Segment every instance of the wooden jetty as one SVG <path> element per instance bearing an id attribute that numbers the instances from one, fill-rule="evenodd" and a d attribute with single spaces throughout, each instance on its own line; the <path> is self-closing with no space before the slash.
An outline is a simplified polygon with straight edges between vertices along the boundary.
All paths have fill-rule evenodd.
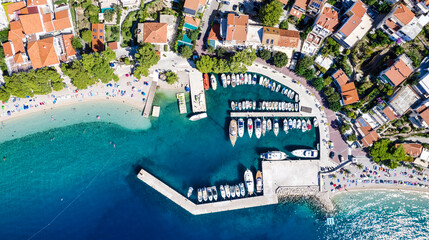
<path id="1" fill-rule="evenodd" d="M 167 185 L 143 169 L 141 169 L 137 176 L 140 180 L 144 182 L 175 203 L 187 211 L 194 215 L 198 215 L 218 212 L 248 208 L 261 206 L 274 204 L 278 204 L 278 200 L 277 195 L 248 197 L 236 199 L 196 204 Z"/>
<path id="2" fill-rule="evenodd" d="M 187 113 L 187 109 L 185 95 L 184 93 L 177 93 L 176 95 L 179 107 L 179 110 L 180 114 L 185 114 Z"/>
<path id="3" fill-rule="evenodd" d="M 152 109 L 153 100 L 156 92 L 157 84 L 159 82 L 155 81 L 152 81 L 151 86 L 146 99 L 146 102 L 143 113 L 143 117 L 148 118 Z"/>

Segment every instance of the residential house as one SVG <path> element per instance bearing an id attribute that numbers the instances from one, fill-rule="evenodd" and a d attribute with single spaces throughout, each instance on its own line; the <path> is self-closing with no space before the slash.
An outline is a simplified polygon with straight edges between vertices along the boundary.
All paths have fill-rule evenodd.
<path id="1" fill-rule="evenodd" d="M 198 12 L 203 12 L 207 0 L 185 0 L 183 8 L 183 12 L 191 16 L 195 16 Z"/>
<path id="2" fill-rule="evenodd" d="M 358 41 L 360 41 L 372 27 L 372 23 L 373 21 L 366 12 L 367 8 L 365 4 L 360 0 L 358 0 L 346 11 L 345 15 L 346 19 L 343 24 L 339 29 L 333 36 L 335 40 L 336 40 L 344 47 L 348 49 L 356 45 Z"/>
<path id="3" fill-rule="evenodd" d="M 307 7 L 309 0 L 295 0 L 295 2 L 291 9 L 289 13 L 290 16 L 293 16 L 299 19 L 306 13 Z"/>
<path id="4" fill-rule="evenodd" d="M 355 103 L 359 101 L 359 98 L 354 82 L 350 82 L 350 80 L 348 76 L 344 73 L 342 69 L 338 69 L 332 76 L 334 82 L 337 86 L 340 91 L 342 97 L 341 100 L 341 104 L 343 105 L 347 105 Z"/>
<path id="5" fill-rule="evenodd" d="M 54 39 L 57 44 L 53 45 L 59 46 L 57 47 L 58 51 L 58 54 L 57 52 L 60 61 L 63 62 L 67 62 L 72 61 L 77 58 L 76 57 L 76 52 L 72 45 L 72 40 L 74 36 L 73 34 L 65 34 L 55 37 Z"/>
<path id="6" fill-rule="evenodd" d="M 415 159 L 414 164 L 416 164 L 420 166 L 426 167 L 426 169 L 429 165 L 429 150 L 425 148 L 423 148 L 421 153 L 419 157 Z"/>
<path id="7" fill-rule="evenodd" d="M 312 17 L 314 17 L 318 15 L 323 8 L 326 1 L 327 0 L 310 0 L 309 4 L 307 6 L 307 14 Z"/>
<path id="8" fill-rule="evenodd" d="M 429 97 L 429 71 L 422 76 L 421 77 L 418 85 L 416 86 L 422 94 L 423 95 L 426 97 Z"/>
<path id="9" fill-rule="evenodd" d="M 421 14 L 425 14 L 429 12 L 429 0 L 414 0 L 413 3 L 414 3 L 413 6 L 417 11 L 417 13 Z"/>
<path id="10" fill-rule="evenodd" d="M 334 8 L 330 5 L 326 4 L 322 11 L 318 16 L 315 21 L 312 31 L 308 34 L 301 51 L 303 53 L 312 56 L 316 53 L 320 46 L 323 40 L 324 39 L 334 33 L 339 26 L 340 21 L 339 20 L 338 10 Z"/>
<path id="11" fill-rule="evenodd" d="M 409 77 L 414 70 L 412 61 L 411 60 L 406 54 L 402 54 L 396 59 L 394 63 L 385 70 L 380 73 L 379 78 L 382 81 L 389 84 L 394 87 L 400 85 L 405 79 Z"/>
<path id="12" fill-rule="evenodd" d="M 183 29 L 187 29 L 192 31 L 198 29 L 198 28 L 200 24 L 200 20 L 201 19 L 188 16 L 185 16 Z"/>
<path id="13" fill-rule="evenodd" d="M 279 0 L 283 5 L 287 5 L 288 4 L 288 0 Z"/>
<path id="14" fill-rule="evenodd" d="M 417 17 L 415 15 L 408 7 L 401 3 L 388 14 L 379 27 L 382 31 L 389 35 L 391 39 L 399 43 L 403 40 L 404 41 L 410 41 L 414 39 L 422 30 L 425 25 L 429 22 L 429 17 L 424 15 Z"/>
<path id="15" fill-rule="evenodd" d="M 153 44 L 158 51 L 163 51 L 164 47 L 167 43 L 167 24 L 165 23 L 150 22 L 146 22 L 144 23 L 139 23 L 138 26 L 138 42 L 149 43 Z"/>
<path id="16" fill-rule="evenodd" d="M 118 42 L 108 42 L 107 45 L 111 50 L 117 50 L 118 48 Z"/>
<path id="17" fill-rule="evenodd" d="M 405 153 L 410 156 L 414 158 L 416 158 L 420 156 L 422 152 L 423 148 L 424 147 L 420 144 L 414 143 L 404 143 L 400 144 L 395 144 L 396 149 L 397 148 L 402 145 L 404 148 Z"/>
<path id="18" fill-rule="evenodd" d="M 373 121 L 369 114 L 363 114 L 362 116 L 357 119 L 356 118 L 355 126 L 359 135 L 359 139 L 362 145 L 366 146 L 364 147 L 369 147 L 380 138 L 379 134 L 376 131 L 377 125 Z"/>
<path id="19" fill-rule="evenodd" d="M 241 44 L 243 45 L 246 42 L 248 33 L 249 17 L 248 15 L 238 15 L 238 16 L 230 12 L 227 16 L 227 20 L 226 33 L 224 39 L 226 42 L 234 45 Z"/>
<path id="20" fill-rule="evenodd" d="M 92 30 L 92 48 L 94 52 L 100 52 L 104 51 L 104 45 L 105 37 L 104 24 L 102 23 L 98 23 L 94 24 L 95 23 L 91 24 Z"/>
<path id="21" fill-rule="evenodd" d="M 424 102 L 420 104 L 417 108 L 413 109 L 412 110 L 409 116 L 410 121 L 412 122 L 415 127 L 420 128 L 429 128 L 429 100 L 425 100 Z"/>
<path id="22" fill-rule="evenodd" d="M 266 45 L 267 46 L 275 46 L 289 48 L 297 48 L 299 45 L 300 36 L 298 31 L 292 30 L 288 30 L 271 27 L 263 27 L 263 31 L 262 44 Z"/>
<path id="23" fill-rule="evenodd" d="M 54 37 L 50 37 L 41 40 L 30 42 L 28 44 L 27 49 L 33 68 L 36 69 L 44 67 L 52 66 L 60 63 L 56 53 L 54 45 Z"/>
<path id="24" fill-rule="evenodd" d="M 397 117 L 401 116 L 407 113 L 411 110 L 411 106 L 415 104 L 419 99 L 420 101 L 420 96 L 408 85 L 403 87 L 400 90 L 393 94 L 388 103 L 394 112 Z"/>
<path id="25" fill-rule="evenodd" d="M 223 39 L 220 32 L 220 24 L 213 24 L 208 37 L 208 45 L 213 47 L 216 48 L 220 45 L 223 40 Z"/>

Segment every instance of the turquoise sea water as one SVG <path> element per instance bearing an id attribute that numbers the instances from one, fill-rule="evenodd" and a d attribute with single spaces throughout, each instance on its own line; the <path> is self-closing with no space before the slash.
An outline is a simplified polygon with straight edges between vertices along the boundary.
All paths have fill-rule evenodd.
<path id="1" fill-rule="evenodd" d="M 29 131 L 33 134 L 0 143 L 0 155 L 7 157 L 0 165 L 0 239 L 154 239 L 239 239 L 243 238 L 254 239 L 338 239 L 386 237 L 392 231 L 399 238 L 403 236 L 418 237 L 428 233 L 428 200 L 421 200 L 420 195 L 394 193 L 392 198 L 390 193 L 359 193 L 360 195 L 341 195 L 337 200 L 340 209 L 335 217 L 336 227 L 325 226 L 325 215 L 306 203 L 291 203 L 199 216 L 192 216 L 136 178 L 137 172 L 142 166 L 184 195 L 189 186 L 197 187 L 241 182 L 244 170 L 249 167 L 254 171 L 259 168 L 258 153 L 271 149 L 279 149 L 287 152 L 297 147 L 315 147 L 317 143 L 315 130 L 302 134 L 297 132 L 286 135 L 282 132 L 277 138 L 273 133 L 259 140 L 245 136 L 232 148 L 226 131 L 229 100 L 250 99 L 281 100 L 281 94 L 270 94 L 269 90 L 242 85 L 232 91 L 221 90 L 208 92 L 207 98 L 209 118 L 196 122 L 190 122 L 185 115 L 179 115 L 174 94 L 158 94 L 154 102 L 162 107 L 160 118 L 147 122 L 129 107 L 112 104 L 84 105 L 69 107 L 47 114 L 50 123 L 52 114 L 56 120 L 63 119 L 72 124 L 67 126 L 55 126 L 42 132 Z M 29 129 L 39 121 L 36 117 L 15 127 L 24 126 Z M 15 122 L 6 123 L 0 134 L 10 134 Z M 393 199 L 397 202 L 396 208 L 385 203 Z M 88 119 L 85 123 L 75 124 L 79 118 Z M 123 119 L 111 116 L 131 114 Z M 101 121 L 95 120 L 96 115 L 101 115 Z M 369 216 L 364 221 L 361 216 Z"/>

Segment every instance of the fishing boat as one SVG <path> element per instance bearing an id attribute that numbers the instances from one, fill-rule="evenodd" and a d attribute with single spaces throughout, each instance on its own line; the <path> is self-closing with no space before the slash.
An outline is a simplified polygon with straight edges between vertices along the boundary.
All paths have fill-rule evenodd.
<path id="1" fill-rule="evenodd" d="M 313 122 L 314 127 L 318 127 L 319 125 L 317 118 L 315 118 L 314 117 Z"/>
<path id="2" fill-rule="evenodd" d="M 297 127 L 297 123 L 296 119 L 293 119 L 293 129 L 296 129 Z"/>
<path id="3" fill-rule="evenodd" d="M 251 171 L 252 170 L 247 169 L 244 174 L 244 180 L 246 185 L 247 191 L 250 194 L 248 195 L 252 195 L 254 192 L 254 182 L 253 175 Z"/>
<path id="4" fill-rule="evenodd" d="M 284 152 L 278 151 L 272 151 L 268 152 L 260 154 L 260 158 L 266 160 L 272 161 L 279 160 L 283 160 L 287 158 L 287 156 Z"/>
<path id="5" fill-rule="evenodd" d="M 202 191 L 203 193 L 203 200 L 206 201 L 207 201 L 208 197 L 207 194 L 207 190 L 205 186 Z"/>
<path id="6" fill-rule="evenodd" d="M 225 185 L 225 193 L 227 198 L 230 198 L 231 197 L 230 192 L 230 190 L 229 185 Z"/>
<path id="7" fill-rule="evenodd" d="M 217 89 L 217 82 L 216 78 L 214 74 L 211 74 L 210 79 L 212 81 L 210 81 L 212 89 L 215 90 Z"/>
<path id="8" fill-rule="evenodd" d="M 228 74 L 226 80 L 227 85 L 230 85 L 231 83 L 231 75 Z"/>
<path id="9" fill-rule="evenodd" d="M 238 185 L 235 185 L 235 190 L 237 199 L 239 196 L 240 198 L 240 189 Z"/>
<path id="10" fill-rule="evenodd" d="M 209 84 L 210 86 L 209 81 L 209 77 L 207 73 L 204 73 L 204 80 L 203 78 L 204 88 L 205 90 L 209 90 Z"/>
<path id="11" fill-rule="evenodd" d="M 236 106 L 234 101 L 231 101 L 231 109 L 234 110 L 235 110 L 235 108 Z"/>
<path id="12" fill-rule="evenodd" d="M 256 193 L 260 194 L 262 191 L 263 184 L 262 173 L 259 169 L 256 174 Z"/>
<path id="13" fill-rule="evenodd" d="M 221 77 L 223 88 L 226 88 L 227 86 L 227 78 L 225 74 L 222 74 Z"/>
<path id="14" fill-rule="evenodd" d="M 318 156 L 318 152 L 317 150 L 307 149 L 296 149 L 298 150 L 293 150 L 291 153 L 296 156 L 298 157 L 307 158 L 317 158 Z"/>
<path id="15" fill-rule="evenodd" d="M 277 118 L 274 119 L 273 129 L 275 136 L 277 136 L 279 132 L 279 123 Z"/>
<path id="16" fill-rule="evenodd" d="M 262 135 L 265 136 L 266 131 L 267 123 L 265 119 L 263 119 L 262 124 Z"/>
<path id="17" fill-rule="evenodd" d="M 301 129 L 301 121 L 299 118 L 296 123 L 296 127 L 297 129 Z"/>
<path id="18" fill-rule="evenodd" d="M 289 129 L 293 129 L 293 120 L 291 118 L 289 120 L 288 119 Z"/>
<path id="19" fill-rule="evenodd" d="M 255 121 L 255 134 L 257 139 L 259 139 L 261 136 L 261 121 L 258 117 Z"/>
<path id="20" fill-rule="evenodd" d="M 196 121 L 202 119 L 207 118 L 207 113 L 203 112 L 203 113 L 196 114 L 190 117 L 189 120 L 192 121 Z"/>
<path id="21" fill-rule="evenodd" d="M 247 126 L 248 130 L 249 138 L 251 138 L 253 133 L 253 120 L 250 118 L 248 118 L 247 122 L 248 128 Z"/>
<path id="22" fill-rule="evenodd" d="M 281 85 L 279 83 L 276 88 L 276 92 L 279 92 L 281 87 Z"/>
<path id="23" fill-rule="evenodd" d="M 272 123 L 271 119 L 268 119 L 267 122 L 267 131 L 271 131 L 272 129 Z"/>
<path id="24" fill-rule="evenodd" d="M 188 198 L 191 196 L 194 189 L 191 187 L 189 187 L 187 195 Z"/>
<path id="25" fill-rule="evenodd" d="M 255 73 L 253 76 L 253 85 L 256 85 L 258 78 L 257 80 L 257 76 Z"/>
<path id="26" fill-rule="evenodd" d="M 285 118 L 283 121 L 283 129 L 286 134 L 288 133 L 288 120 Z"/>
<path id="27" fill-rule="evenodd" d="M 223 185 L 220 185 L 220 188 L 221 196 L 224 200 L 226 197 L 226 195 L 225 190 Z"/>
<path id="28" fill-rule="evenodd" d="M 217 190 L 216 186 L 212 186 L 213 196 L 213 198 L 216 202 L 218 198 L 218 196 Z"/>
<path id="29" fill-rule="evenodd" d="M 234 119 L 233 118 L 230 122 L 229 130 L 229 134 L 230 140 L 232 144 L 233 148 L 234 147 L 237 139 L 237 121 Z"/>
<path id="30" fill-rule="evenodd" d="M 232 199 L 233 197 L 234 199 L 236 195 L 235 192 L 236 194 L 235 190 L 235 186 L 230 186 L 230 191 Z"/>
<path id="31" fill-rule="evenodd" d="M 202 200 L 202 189 L 200 188 L 198 188 L 198 202 L 200 202 L 201 204 Z"/>
<path id="32" fill-rule="evenodd" d="M 310 120 L 308 118 L 307 123 L 307 129 L 310 130 L 311 130 L 312 127 L 311 124 Z"/>
<path id="33" fill-rule="evenodd" d="M 208 193 L 208 197 L 209 201 L 212 201 L 213 199 L 213 195 L 212 188 L 210 187 L 207 188 Z"/>
<path id="34" fill-rule="evenodd" d="M 243 118 L 239 118 L 238 121 L 238 133 L 239 137 L 243 137 L 244 133 L 244 122 Z"/>
<path id="35" fill-rule="evenodd" d="M 275 91 L 276 87 L 276 83 L 274 82 L 273 82 L 271 87 L 271 91 Z"/>
<path id="36" fill-rule="evenodd" d="M 237 83 L 236 78 L 236 77 L 233 73 L 231 76 L 231 86 L 234 87 L 235 87 Z"/>

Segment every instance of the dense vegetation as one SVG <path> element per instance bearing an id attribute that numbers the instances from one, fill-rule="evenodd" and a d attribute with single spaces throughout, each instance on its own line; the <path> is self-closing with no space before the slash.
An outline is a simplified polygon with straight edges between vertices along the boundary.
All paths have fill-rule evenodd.
<path id="1" fill-rule="evenodd" d="M 314 61 L 312 57 L 306 56 L 304 56 L 300 59 L 299 59 L 295 68 L 295 71 L 298 75 L 302 76 L 308 80 L 310 80 L 314 78 L 315 77 L 315 73 L 313 68 L 312 67 L 313 63 L 314 65 Z"/>
<path id="2" fill-rule="evenodd" d="M 272 1 L 264 5 L 260 10 L 259 14 L 259 18 L 263 25 L 265 26 L 272 27 L 280 23 L 280 20 L 279 20 L 283 13 L 283 7 L 282 3 L 277 0 L 272 0 Z"/>
<path id="3" fill-rule="evenodd" d="M 51 68 L 44 68 L 36 70 L 31 70 L 27 72 L 18 73 L 11 76 L 4 76 L 5 83 L 0 89 L 0 100 L 4 102 L 8 100 L 11 95 L 21 98 L 32 97 L 35 95 L 43 95 L 48 94 L 52 92 L 52 90 L 58 91 L 63 89 L 64 85 L 61 78 L 59 74 L 55 69 Z"/>
<path id="4" fill-rule="evenodd" d="M 369 149 L 369 153 L 373 160 L 375 162 L 379 164 L 384 164 L 390 168 L 394 168 L 398 167 L 401 161 L 412 161 L 412 158 L 406 155 L 404 148 L 402 145 L 396 148 L 394 143 L 388 139 L 381 139 L 374 143 Z"/>
<path id="5" fill-rule="evenodd" d="M 145 43 L 138 49 L 138 53 L 135 54 L 135 57 L 139 64 L 138 65 L 135 70 L 134 74 L 137 79 L 141 78 L 141 75 L 148 76 L 150 67 L 157 64 L 159 60 L 159 57 L 155 50 L 153 45 L 149 43 Z"/>
<path id="6" fill-rule="evenodd" d="M 167 83 L 171 85 L 177 82 L 178 82 L 178 77 L 176 73 L 169 71 L 165 73 L 166 77 Z"/>
<path id="7" fill-rule="evenodd" d="M 281 52 L 276 52 L 273 57 L 273 61 L 275 66 L 279 68 L 285 67 L 287 65 L 288 59 L 287 55 L 285 53 Z"/>
<path id="8" fill-rule="evenodd" d="M 200 56 L 202 57 L 196 61 L 196 68 L 203 73 L 209 73 L 211 72 L 218 73 L 233 72 L 231 73 L 246 72 L 247 70 L 247 66 L 250 66 L 256 58 L 256 51 L 254 50 L 246 49 L 246 50 L 234 52 L 236 53 L 227 59 L 221 59 L 216 57 L 212 57 L 207 55 Z"/>
<path id="9" fill-rule="evenodd" d="M 185 45 L 181 47 L 180 53 L 183 58 L 188 59 L 193 55 L 192 49 L 188 46 Z"/>

